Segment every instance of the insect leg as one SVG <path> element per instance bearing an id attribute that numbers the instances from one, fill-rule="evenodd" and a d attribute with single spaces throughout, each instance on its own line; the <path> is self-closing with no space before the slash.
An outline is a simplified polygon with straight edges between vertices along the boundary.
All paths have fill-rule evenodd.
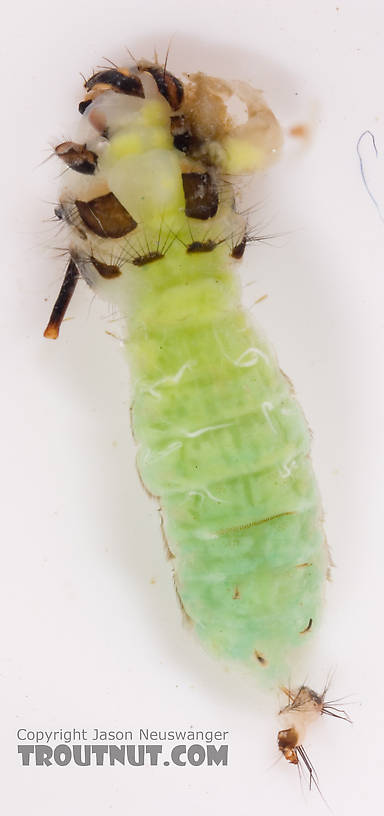
<path id="1" fill-rule="evenodd" d="M 50 339 L 56 339 L 59 334 L 60 327 L 68 307 L 76 286 L 79 277 L 79 273 L 76 265 L 72 258 L 71 258 L 68 264 L 63 282 L 58 296 L 55 303 L 48 323 L 43 336 Z"/>

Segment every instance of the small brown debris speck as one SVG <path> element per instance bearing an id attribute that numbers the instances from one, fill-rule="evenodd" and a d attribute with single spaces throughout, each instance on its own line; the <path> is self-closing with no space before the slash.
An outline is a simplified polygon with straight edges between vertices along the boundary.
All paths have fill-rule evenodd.
<path id="1" fill-rule="evenodd" d="M 266 299 L 268 298 L 268 294 L 265 294 L 261 296 L 256 300 L 255 301 L 253 305 L 259 304 L 260 303 Z"/>
<path id="2" fill-rule="evenodd" d="M 301 630 L 300 633 L 301 634 L 308 632 L 311 628 L 312 626 L 313 620 L 314 619 L 310 618 L 308 624 L 305 629 Z"/>
<path id="3" fill-rule="evenodd" d="M 254 654 L 259 663 L 264 666 L 268 665 L 268 662 L 264 656 L 259 652 L 255 649 L 254 652 Z"/>
<path id="4" fill-rule="evenodd" d="M 305 140 L 308 140 L 310 136 L 310 129 L 308 125 L 304 124 L 299 124 L 291 127 L 289 132 L 291 136 Z"/>

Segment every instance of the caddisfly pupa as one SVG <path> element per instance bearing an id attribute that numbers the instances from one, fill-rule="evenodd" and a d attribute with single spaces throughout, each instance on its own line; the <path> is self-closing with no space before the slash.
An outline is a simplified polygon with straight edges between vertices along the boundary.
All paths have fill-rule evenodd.
<path id="1" fill-rule="evenodd" d="M 241 81 L 229 82 L 197 72 L 182 83 L 163 66 L 142 60 L 127 68 L 107 67 L 88 78 L 79 108 L 81 120 L 76 140 L 59 143 L 54 152 L 66 168 L 55 214 L 67 227 L 69 260 L 64 281 L 44 336 L 55 339 L 79 277 L 126 316 L 125 348 L 131 372 L 133 433 L 138 446 L 138 471 L 148 492 L 159 500 L 177 593 L 184 611 L 204 645 L 216 655 L 249 667 L 260 683 L 284 689 L 287 697 L 277 741 L 282 755 L 293 765 L 301 760 L 313 776 L 303 744 L 308 725 L 328 709 L 324 697 L 304 685 L 292 691 L 289 686 L 290 669 L 318 626 L 329 565 L 319 493 L 310 459 L 310 432 L 290 382 L 280 369 L 273 350 L 242 305 L 237 265 L 253 236 L 236 199 L 236 178 L 262 170 L 277 156 L 282 140 L 279 124 L 260 93 Z M 237 124 L 229 110 L 236 99 L 246 112 L 245 121 Z"/>

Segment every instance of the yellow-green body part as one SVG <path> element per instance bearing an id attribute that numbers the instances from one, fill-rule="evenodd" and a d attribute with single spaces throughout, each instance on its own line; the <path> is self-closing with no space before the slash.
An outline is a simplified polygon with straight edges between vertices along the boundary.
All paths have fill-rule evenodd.
<path id="1" fill-rule="evenodd" d="M 127 320 L 126 350 L 131 367 L 133 399 L 132 416 L 139 472 L 148 491 L 159 498 L 178 591 L 182 605 L 204 644 L 219 656 L 251 666 L 266 682 L 287 683 L 297 650 L 310 638 L 320 616 L 328 560 L 322 527 L 320 500 L 309 456 L 310 436 L 305 418 L 269 344 L 251 322 L 241 303 L 241 290 L 231 250 L 244 237 L 245 221 L 235 210 L 232 189 L 222 174 L 255 170 L 267 163 L 267 140 L 252 141 L 248 131 L 226 129 L 192 157 L 175 148 L 169 129 L 170 111 L 167 101 L 153 91 L 148 99 L 135 99 L 133 107 L 124 109 L 125 98 L 103 94 L 95 99 L 89 109 L 87 145 L 98 153 L 98 172 L 91 181 L 77 178 L 73 170 L 60 202 L 65 209 L 80 199 L 91 202 L 111 191 L 137 225 L 123 237 L 112 238 L 67 215 L 72 231 L 71 255 L 87 281 L 120 307 Z M 217 212 L 202 219 L 188 217 L 183 173 L 210 173 L 218 191 Z M 93 134 L 95 112 L 105 114 L 109 128 L 108 137 Z M 114 280 L 99 275 L 93 259 L 118 271 Z"/>

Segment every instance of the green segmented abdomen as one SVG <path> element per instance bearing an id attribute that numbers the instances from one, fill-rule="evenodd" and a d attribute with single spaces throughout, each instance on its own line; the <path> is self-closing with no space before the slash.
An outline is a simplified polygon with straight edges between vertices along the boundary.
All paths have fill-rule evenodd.
<path id="1" fill-rule="evenodd" d="M 150 302 L 157 303 L 158 291 L 147 287 L 142 311 L 150 315 L 150 322 L 134 327 L 129 347 L 135 378 L 133 413 L 133 428 L 139 446 L 138 467 L 147 490 L 160 497 L 168 543 L 173 555 L 177 588 L 185 611 L 195 624 L 199 637 L 217 654 L 254 665 L 270 679 L 285 680 L 294 647 L 300 646 L 319 614 L 327 565 L 319 497 L 309 457 L 310 434 L 302 412 L 267 342 L 249 323 L 238 299 L 231 274 L 222 286 L 227 307 L 224 313 L 213 303 L 203 318 L 201 312 L 201 279 L 210 288 L 218 278 L 201 276 L 207 260 L 199 257 L 181 274 L 176 288 L 196 288 L 196 303 L 189 301 L 190 315 L 201 315 L 197 325 L 180 317 L 177 300 L 158 321 Z"/>

